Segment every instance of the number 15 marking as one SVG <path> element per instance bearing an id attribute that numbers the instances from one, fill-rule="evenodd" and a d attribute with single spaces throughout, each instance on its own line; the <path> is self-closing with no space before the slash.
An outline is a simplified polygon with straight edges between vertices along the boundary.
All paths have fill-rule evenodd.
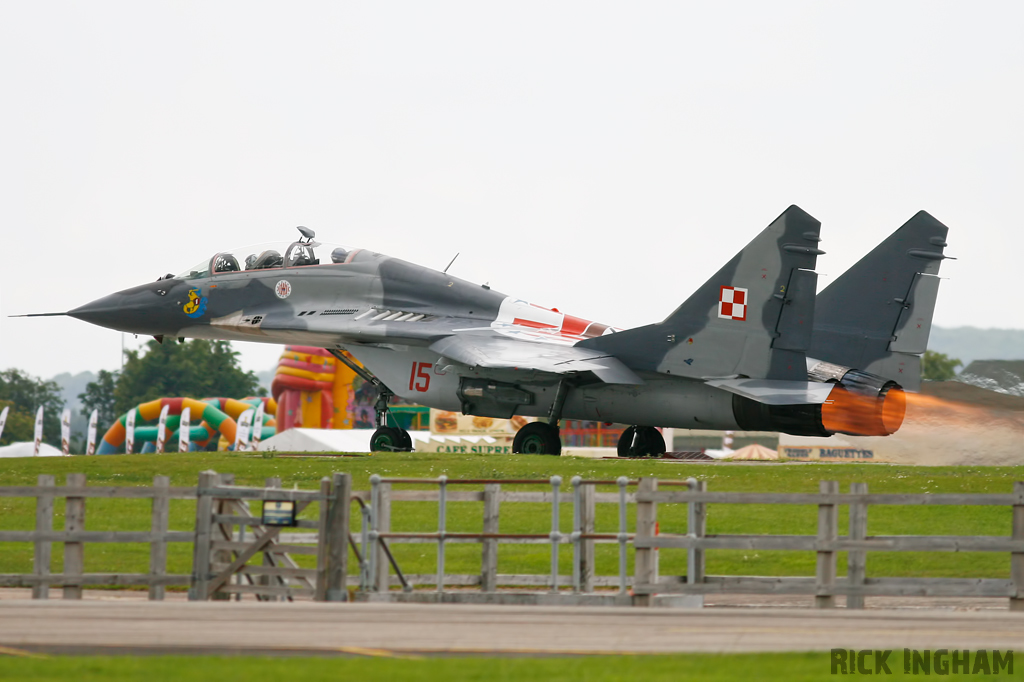
<path id="1" fill-rule="evenodd" d="M 428 371 L 432 366 L 432 363 L 426 362 L 412 362 L 409 386 L 409 390 L 414 390 L 420 392 L 425 392 L 429 390 L 430 382 L 430 375 Z"/>

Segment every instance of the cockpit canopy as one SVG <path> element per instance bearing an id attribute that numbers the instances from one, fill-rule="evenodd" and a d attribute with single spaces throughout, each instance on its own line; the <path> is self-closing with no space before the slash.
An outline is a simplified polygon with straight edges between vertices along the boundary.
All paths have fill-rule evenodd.
<path id="1" fill-rule="evenodd" d="M 177 279 L 197 279 L 238 272 L 271 269 L 346 264 L 378 257 L 376 253 L 335 244 L 321 243 L 309 239 L 292 242 L 272 242 L 243 247 L 214 254 L 209 260 L 205 260 L 176 276 Z"/>

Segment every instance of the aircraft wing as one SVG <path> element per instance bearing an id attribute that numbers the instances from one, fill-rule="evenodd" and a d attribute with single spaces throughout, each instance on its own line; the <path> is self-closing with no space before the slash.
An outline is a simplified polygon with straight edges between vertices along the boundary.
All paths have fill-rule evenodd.
<path id="1" fill-rule="evenodd" d="M 463 333 L 443 338 L 430 345 L 430 349 L 449 359 L 474 367 L 514 369 L 530 369 L 558 374 L 591 371 L 605 383 L 618 384 L 644 384 L 643 380 L 619 360 L 607 354 L 574 346 L 522 340 L 488 333 Z"/>

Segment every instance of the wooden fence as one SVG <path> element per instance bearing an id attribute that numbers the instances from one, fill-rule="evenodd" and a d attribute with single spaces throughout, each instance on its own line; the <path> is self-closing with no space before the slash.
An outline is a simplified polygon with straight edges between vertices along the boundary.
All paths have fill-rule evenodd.
<path id="1" fill-rule="evenodd" d="M 128 487 L 86 486 L 86 474 L 68 473 L 65 486 L 57 486 L 53 475 L 40 475 L 36 486 L 0 486 L 0 498 L 29 497 L 36 499 L 35 529 L 30 531 L 0 530 L 0 542 L 31 542 L 34 547 L 32 574 L 0 574 L 0 586 L 31 587 L 35 599 L 48 599 L 50 586 L 62 586 L 64 599 L 81 599 L 83 585 L 148 586 L 150 599 L 163 599 L 166 586 L 189 586 L 192 575 L 167 574 L 167 545 L 174 542 L 193 543 L 194 531 L 173 531 L 168 528 L 170 499 L 195 500 L 196 487 L 171 487 L 167 476 L 155 476 L 152 487 Z M 152 499 L 151 526 L 150 531 L 85 531 L 86 501 L 91 498 Z M 150 547 L 150 571 L 144 574 L 84 573 L 84 546 L 86 542 L 101 543 L 148 543 Z M 64 543 L 62 573 L 51 573 L 52 543 Z M 64 527 L 63 531 L 54 529 L 54 500 L 65 498 Z"/>
<path id="2" fill-rule="evenodd" d="M 852 483 L 849 494 L 840 493 L 838 481 L 822 481 L 817 494 L 707 492 L 706 481 L 659 481 L 655 479 L 596 481 L 572 480 L 573 525 L 569 533 L 561 532 L 558 513 L 561 479 L 512 481 L 384 478 L 373 476 L 369 493 L 355 493 L 368 503 L 362 543 L 366 546 L 360 596 L 369 600 L 406 601 L 654 604 L 655 596 L 680 595 L 691 597 L 690 605 L 699 605 L 706 594 L 814 595 L 816 608 L 836 607 L 836 596 L 845 596 L 847 608 L 863 608 L 866 596 L 979 597 L 1008 597 L 1010 610 L 1024 610 L 1024 483 L 1014 483 L 1013 494 L 869 494 L 865 483 Z M 1013 508 L 1011 536 L 868 536 L 868 511 L 871 505 L 920 506 L 1007 506 Z M 867 577 L 866 552 L 1009 552 L 1010 579 Z M 708 506 L 713 504 L 814 505 L 819 513 L 817 535 L 708 535 L 707 530 Z M 816 553 L 816 574 L 812 577 L 706 576 L 706 551 L 721 549 L 808 551 Z M 437 575 L 397 576 L 405 590 L 394 592 L 385 542 L 437 543 Z M 553 552 L 550 576 L 497 574 L 497 543 L 550 543 Z M 542 502 L 552 504 L 552 531 L 548 534 L 499 534 L 498 511 L 502 502 Z M 391 503 L 400 501 L 437 501 L 439 508 L 438 531 L 429 533 L 398 533 L 390 531 Z M 482 574 L 454 576 L 444 572 L 444 545 L 454 542 L 482 543 Z M 483 501 L 484 525 L 483 533 L 453 533 L 446 531 L 445 507 L 448 501 Z M 687 504 L 687 535 L 658 533 L 658 504 Z M 593 575 L 593 546 L 604 541 L 619 543 L 619 577 Z M 686 576 L 659 578 L 658 549 L 687 549 L 688 556 Z M 619 532 L 594 532 L 594 503 L 619 504 Z M 574 544 L 572 576 L 558 575 L 558 545 L 568 542 Z M 548 595 L 515 592 L 501 597 L 497 585 L 549 587 Z M 550 485 L 551 492 L 503 492 L 500 483 Z M 838 535 L 839 505 L 849 506 L 849 535 Z M 840 551 L 848 552 L 848 576 L 837 576 L 837 558 Z M 392 490 L 392 484 L 431 484 L 436 490 Z M 635 549 L 633 579 L 626 577 L 627 545 Z M 635 503 L 635 533 L 627 533 L 627 506 Z M 447 491 L 449 486 L 463 484 L 484 485 L 484 491 Z M 480 592 L 446 591 L 446 586 L 480 586 Z M 618 493 L 595 493 L 595 485 L 618 485 Z M 618 595 L 594 588 L 617 585 Z M 432 593 L 409 588 L 433 585 Z M 686 489 L 664 490 L 682 483 Z"/>
<path id="3" fill-rule="evenodd" d="M 0 542 L 32 542 L 34 550 L 32 574 L 0 574 L 0 586 L 32 587 L 33 598 L 48 598 L 50 587 L 63 587 L 63 598 L 79 599 L 84 585 L 148 586 L 150 599 L 163 599 L 166 586 L 189 587 L 190 599 L 236 598 L 346 600 L 348 584 L 358 585 L 357 598 L 372 601 L 442 601 L 651 605 L 656 598 L 681 597 L 697 606 L 708 593 L 812 595 L 818 608 L 831 608 L 842 595 L 848 608 L 863 608 L 865 596 L 1006 597 L 1011 610 L 1024 610 L 1024 483 L 1015 483 L 1011 494 L 870 494 L 865 483 L 852 483 L 848 493 L 840 493 L 837 481 L 822 481 L 818 493 L 756 493 L 710 492 L 703 481 L 659 481 L 653 478 L 586 481 L 576 476 L 565 491 L 561 479 L 497 480 L 400 479 L 371 476 L 371 490 L 354 492 L 347 473 L 322 479 L 318 491 L 281 490 L 279 480 L 269 479 L 263 488 L 235 486 L 231 475 L 203 471 L 197 487 L 170 487 L 168 477 L 156 476 L 151 487 L 87 486 L 85 474 L 69 474 L 64 486 L 56 486 L 53 476 L 41 475 L 36 486 L 0 486 L 0 498 L 36 498 L 35 530 L 0 530 Z M 876 506 L 999 506 L 1012 508 L 1012 530 L 1009 536 L 867 535 L 869 508 Z M 997 552 L 1009 554 L 1009 579 L 868 577 L 865 557 L 868 552 Z M 708 535 L 708 509 L 715 504 L 810 505 L 817 507 L 818 525 L 816 535 Z M 815 552 L 814 577 L 706 576 L 706 552 L 731 549 Z M 152 506 L 150 531 L 85 531 L 87 498 L 149 499 Z M 148 543 L 151 552 L 148 573 L 85 573 L 84 543 Z M 499 544 L 549 544 L 552 568 L 548 574 L 499 574 Z M 299 510 L 317 504 L 315 519 L 298 519 L 298 532 L 281 533 L 281 527 L 267 527 L 249 510 L 248 501 L 293 500 Z M 522 502 L 550 504 L 551 530 L 545 533 L 500 533 L 500 517 Z M 437 531 L 415 533 L 393 531 L 394 502 L 437 502 Z M 391 546 L 402 543 L 430 543 L 437 547 L 436 573 L 403 574 Z M 446 546 L 458 543 L 480 543 L 480 573 L 455 575 L 445 571 Z M 448 504 L 456 502 L 481 503 L 482 532 L 448 531 Z M 687 504 L 687 534 L 658 533 L 658 508 L 676 504 Z M 658 577 L 658 549 L 685 549 L 688 555 L 686 576 Z M 192 543 L 192 574 L 167 574 L 167 549 L 170 542 Z M 195 524 L 192 530 L 169 530 L 169 500 L 195 500 Z M 594 547 L 601 542 L 618 545 L 618 574 L 599 576 L 594 571 Z M 617 504 L 617 528 L 599 531 L 595 528 L 596 504 Z M 571 575 L 559 573 L 559 548 L 567 543 L 573 547 Z M 53 543 L 64 543 L 62 573 L 50 573 Z M 64 530 L 54 530 L 54 500 L 65 499 Z M 849 507 L 849 534 L 838 535 L 840 505 Z M 358 542 L 349 530 L 354 503 L 362 519 Z M 572 525 L 566 533 L 559 516 L 563 504 L 572 506 Z M 301 568 L 292 555 L 315 555 L 315 568 Z M 838 552 L 847 552 L 847 576 L 837 576 Z M 626 574 L 629 548 L 635 553 L 633 575 Z M 358 566 L 358 575 L 348 575 L 350 550 Z M 629 507 L 635 507 L 635 527 L 629 532 Z M 521 490 L 528 486 L 545 486 L 543 491 Z M 598 486 L 612 487 L 614 492 L 598 492 Z M 505 589 L 531 587 L 545 590 Z"/>

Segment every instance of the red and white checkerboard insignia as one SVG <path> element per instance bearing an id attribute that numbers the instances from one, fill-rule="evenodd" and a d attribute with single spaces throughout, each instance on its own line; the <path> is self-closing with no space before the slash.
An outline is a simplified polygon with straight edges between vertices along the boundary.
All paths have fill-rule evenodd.
<path id="1" fill-rule="evenodd" d="M 721 286 L 718 314 L 718 318 L 745 321 L 747 312 L 747 289 L 727 286 Z"/>

